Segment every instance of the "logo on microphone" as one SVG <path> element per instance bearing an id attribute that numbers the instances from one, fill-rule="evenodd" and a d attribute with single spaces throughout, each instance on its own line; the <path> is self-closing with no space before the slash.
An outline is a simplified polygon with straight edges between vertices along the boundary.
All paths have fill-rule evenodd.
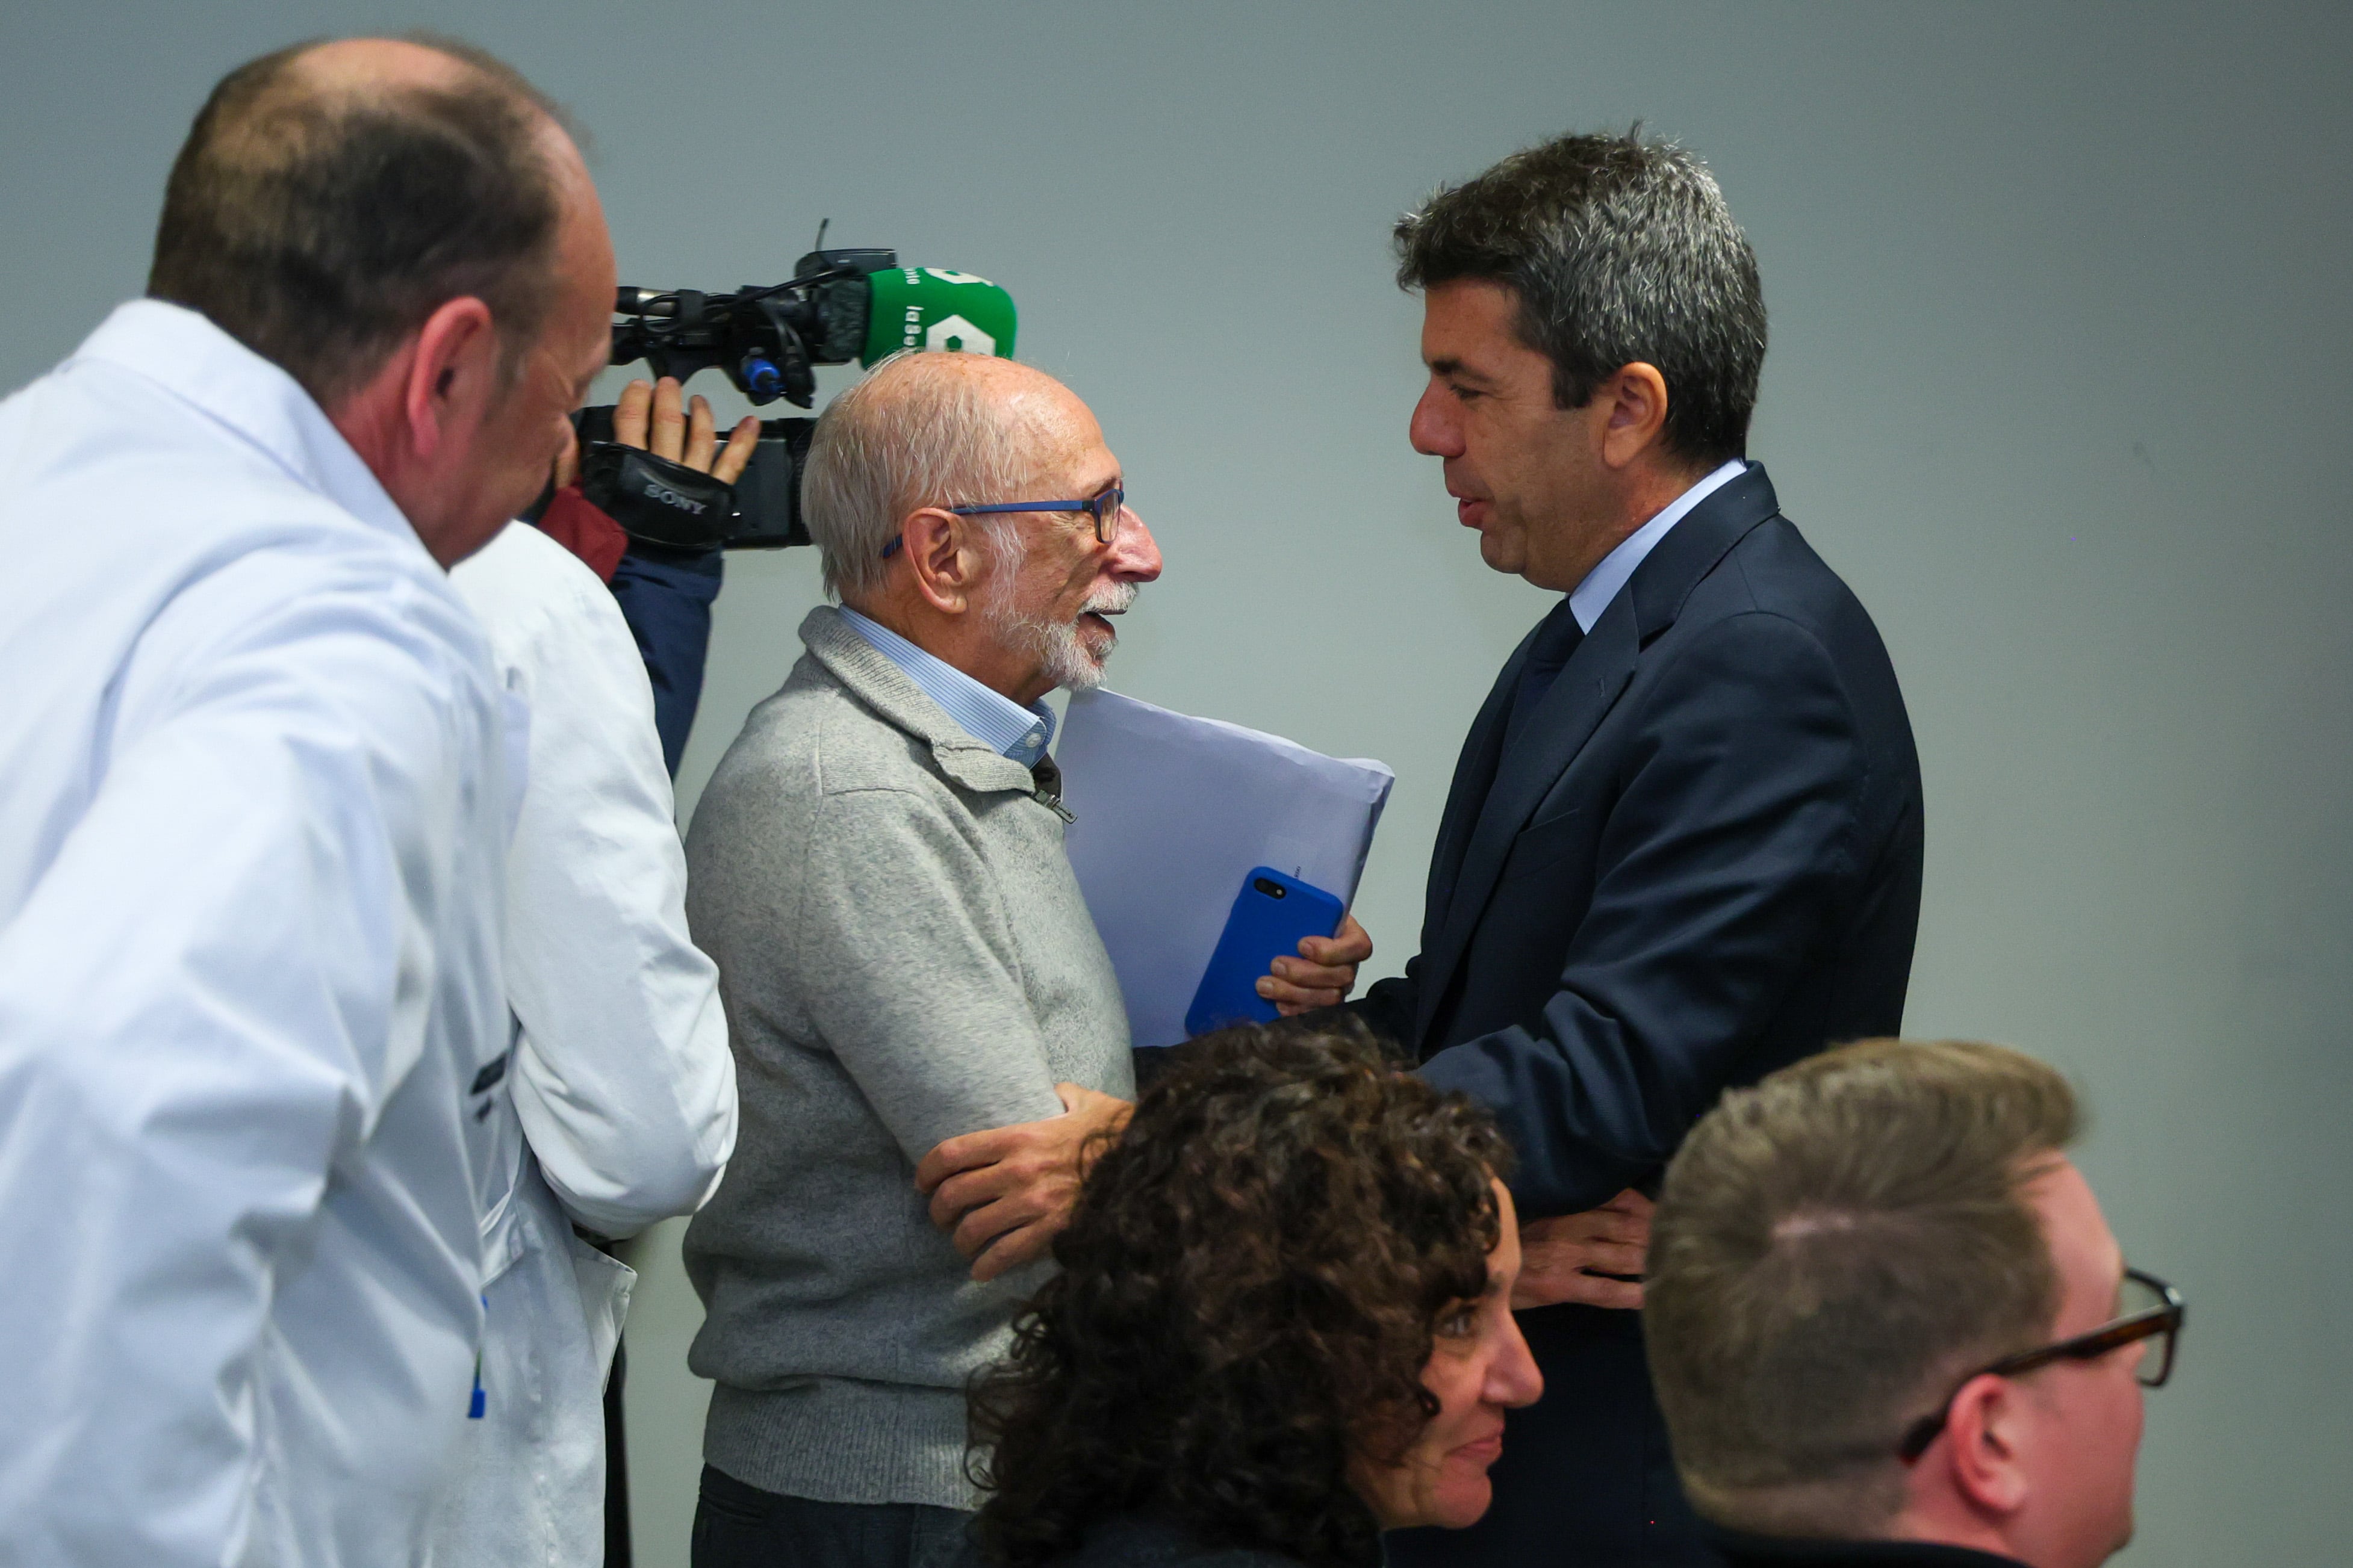
<path id="1" fill-rule="evenodd" d="M 961 315 L 949 316 L 930 325 L 925 332 L 924 346 L 929 350 L 993 354 L 996 351 L 996 339 L 976 326 Z"/>
<path id="2" fill-rule="evenodd" d="M 884 352 L 942 351 L 1010 357 L 1016 327 L 1010 302 L 995 284 L 978 275 L 949 268 L 908 267 L 874 274 L 874 313 L 870 321 L 876 359 Z M 948 289 L 967 290 L 952 298 Z"/>

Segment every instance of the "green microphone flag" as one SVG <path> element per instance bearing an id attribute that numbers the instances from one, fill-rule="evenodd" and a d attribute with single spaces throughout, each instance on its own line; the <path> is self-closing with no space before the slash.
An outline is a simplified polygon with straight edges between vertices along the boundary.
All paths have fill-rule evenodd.
<path id="1" fill-rule="evenodd" d="M 1014 357 L 1018 312 L 1008 291 L 976 275 L 938 268 L 893 268 L 869 274 L 871 298 L 867 337 L 860 363 L 867 367 L 902 350 L 940 350 Z"/>

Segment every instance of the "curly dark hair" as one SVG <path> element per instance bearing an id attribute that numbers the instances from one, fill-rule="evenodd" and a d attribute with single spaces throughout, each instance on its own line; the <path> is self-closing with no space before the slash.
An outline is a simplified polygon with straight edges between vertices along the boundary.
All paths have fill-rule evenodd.
<path id="1" fill-rule="evenodd" d="M 1017 1320 L 1012 1356 L 972 1384 L 973 1478 L 989 1495 L 978 1516 L 983 1550 L 1006 1568 L 1032 1568 L 1078 1549 L 1091 1524 L 1113 1515 L 1145 1511 L 1182 1523 L 1206 1545 L 1277 1551 L 1320 1568 L 1377 1563 L 1378 1525 L 1346 1478 L 1353 1453 L 1394 1462 L 1437 1409 L 1420 1377 L 1443 1310 L 1482 1292 L 1502 1223 L 1489 1178 L 1506 1173 L 1510 1150 L 1483 1110 L 1400 1072 L 1360 1028 L 1277 1026 L 1225 1030 L 1180 1047 L 1123 1132 L 1098 1158 L 1053 1253 L 1060 1269 Z"/>

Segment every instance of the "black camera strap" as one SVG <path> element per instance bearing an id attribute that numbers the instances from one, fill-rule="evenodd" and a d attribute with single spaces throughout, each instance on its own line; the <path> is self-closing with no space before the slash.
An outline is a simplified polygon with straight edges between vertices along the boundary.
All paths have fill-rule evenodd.
<path id="1" fill-rule="evenodd" d="M 736 512 L 735 488 L 707 474 L 638 448 L 607 441 L 587 442 L 582 457 L 579 480 L 584 496 L 635 539 L 681 549 L 720 549 L 727 541 Z"/>

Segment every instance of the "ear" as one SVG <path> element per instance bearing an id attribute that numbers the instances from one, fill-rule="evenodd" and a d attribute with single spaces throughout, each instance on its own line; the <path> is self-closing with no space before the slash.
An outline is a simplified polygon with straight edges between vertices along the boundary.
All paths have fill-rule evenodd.
<path id="1" fill-rule="evenodd" d="M 481 300 L 468 296 L 449 300 L 436 310 L 420 328 L 408 368 L 403 403 L 408 445 L 414 457 L 429 460 L 451 437 L 490 405 L 497 393 L 498 347 L 491 310 Z"/>
<path id="2" fill-rule="evenodd" d="M 907 516 L 901 531 L 902 549 L 907 557 L 918 593 L 935 608 L 946 614 L 961 614 L 967 608 L 989 569 L 988 553 L 976 528 L 965 519 L 941 508 L 923 508 Z"/>
<path id="3" fill-rule="evenodd" d="M 1647 363 L 1636 362 L 1620 367 L 1597 389 L 1596 395 L 1607 407 L 1600 453 L 1603 463 L 1612 468 L 1624 468 L 1660 442 L 1668 410 L 1667 389 L 1662 373 Z"/>
<path id="4" fill-rule="evenodd" d="M 2031 1414 L 2016 1385 L 2000 1377 L 1985 1375 L 1971 1380 L 1953 1399 L 1941 1448 L 1953 1489 L 1978 1513 L 2002 1519 L 2017 1512 L 2028 1501 L 2029 1487 L 2025 1454 Z"/>

